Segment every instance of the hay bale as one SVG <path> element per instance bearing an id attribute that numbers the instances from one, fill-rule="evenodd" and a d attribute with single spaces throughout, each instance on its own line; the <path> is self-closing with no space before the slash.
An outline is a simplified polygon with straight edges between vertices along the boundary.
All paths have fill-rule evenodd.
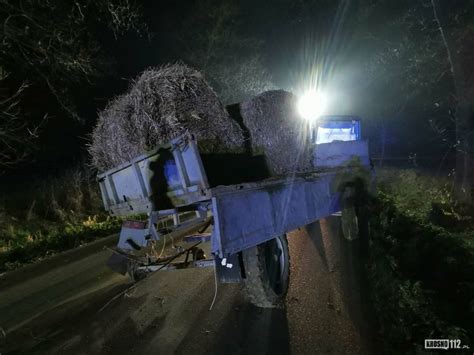
<path id="1" fill-rule="evenodd" d="M 250 138 L 253 154 L 263 153 L 268 167 L 272 175 L 285 175 L 300 172 L 310 171 L 312 167 L 311 149 L 308 140 L 308 133 L 304 121 L 298 113 L 297 108 L 297 96 L 282 90 L 274 90 L 262 93 L 240 104 L 240 113 Z"/>
<path id="2" fill-rule="evenodd" d="M 197 138 L 200 151 L 217 153 L 240 152 L 243 148 L 243 136 L 239 127 L 230 117 L 215 93 L 199 72 L 183 64 L 174 64 L 146 70 L 133 82 L 128 92 L 112 101 L 99 115 L 98 123 L 92 134 L 92 142 L 89 148 L 93 163 L 101 171 L 111 168 L 161 144 L 167 143 L 172 139 L 183 134 L 194 134 Z"/>

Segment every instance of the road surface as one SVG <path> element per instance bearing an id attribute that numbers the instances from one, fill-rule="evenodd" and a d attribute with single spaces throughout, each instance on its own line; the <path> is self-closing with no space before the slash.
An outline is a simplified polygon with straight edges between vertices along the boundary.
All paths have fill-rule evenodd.
<path id="1" fill-rule="evenodd" d="M 338 218 L 333 217 L 292 232 L 289 236 L 291 267 L 290 285 L 285 309 L 259 309 L 248 303 L 240 285 L 218 285 L 216 303 L 209 309 L 216 289 L 213 269 L 166 271 L 153 274 L 133 287 L 126 278 L 111 272 L 104 265 L 110 252 L 102 250 L 48 271 L 22 282 L 5 283 L 0 294 L 0 353 L 30 352 L 54 354 L 131 354 L 347 354 L 373 354 L 373 338 L 369 325 L 364 283 L 361 271 L 357 241 L 348 242 L 341 237 Z"/>

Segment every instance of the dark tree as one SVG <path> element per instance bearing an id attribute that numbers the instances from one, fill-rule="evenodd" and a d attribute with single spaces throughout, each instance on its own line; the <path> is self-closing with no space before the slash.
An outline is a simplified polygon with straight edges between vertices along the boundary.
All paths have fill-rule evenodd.
<path id="1" fill-rule="evenodd" d="M 140 8 L 133 1 L 125 0 L 79 0 L 71 2 L 58 0 L 0 0 L 0 67 L 2 74 L 0 85 L 1 89 L 0 144 L 0 165 L 5 166 L 19 161 L 29 153 L 33 145 L 32 141 L 37 135 L 40 124 L 48 113 L 46 108 L 28 107 L 23 98 L 31 90 L 41 91 L 46 90 L 56 99 L 57 104 L 68 117 L 81 121 L 77 92 L 87 92 L 94 82 L 110 70 L 112 61 L 102 49 L 100 39 L 115 38 L 127 32 L 144 30 L 140 17 Z"/>
<path id="2" fill-rule="evenodd" d="M 371 109 L 379 116 L 382 127 L 388 122 L 400 125 L 402 115 L 410 115 L 416 119 L 410 126 L 429 123 L 432 129 L 429 133 L 437 140 L 426 138 L 427 143 L 434 143 L 439 147 L 444 147 L 445 153 L 456 153 L 456 184 L 459 199 L 472 199 L 474 138 L 473 95 L 474 90 L 473 67 L 474 2 L 469 0 L 443 3 L 434 0 L 390 2 L 386 0 L 360 1 L 359 16 L 360 22 L 355 41 L 364 48 L 366 59 L 365 70 L 369 84 L 367 97 L 372 97 Z"/>
<path id="3" fill-rule="evenodd" d="M 205 74 L 206 78 L 215 89 L 222 101 L 227 104 L 238 102 L 268 89 L 272 88 L 271 76 L 264 63 L 262 56 L 262 42 L 245 30 L 247 15 L 239 1 L 233 0 L 216 1 L 212 0 L 194 2 L 194 7 L 178 32 L 178 42 L 181 46 L 182 56 L 185 60 Z"/>
<path id="4" fill-rule="evenodd" d="M 449 72 L 454 88 L 455 110 L 453 114 L 455 125 L 455 134 L 456 140 L 454 146 L 457 152 L 456 161 L 456 170 L 457 194 L 459 199 L 470 201 L 474 200 L 474 1 L 469 0 L 457 1 L 453 4 L 447 5 L 435 0 L 431 0 L 431 6 L 433 13 L 433 17 L 438 28 L 442 43 L 445 49 L 445 70 Z"/>

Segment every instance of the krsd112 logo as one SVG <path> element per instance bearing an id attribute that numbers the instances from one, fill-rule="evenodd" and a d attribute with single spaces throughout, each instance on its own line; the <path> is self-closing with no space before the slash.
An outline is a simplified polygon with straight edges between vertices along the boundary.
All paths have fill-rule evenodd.
<path id="1" fill-rule="evenodd" d="M 469 349 L 469 346 L 461 344 L 461 340 L 457 339 L 425 339 L 424 344 L 424 348 L 427 349 L 442 349 L 446 350 L 451 349 Z"/>

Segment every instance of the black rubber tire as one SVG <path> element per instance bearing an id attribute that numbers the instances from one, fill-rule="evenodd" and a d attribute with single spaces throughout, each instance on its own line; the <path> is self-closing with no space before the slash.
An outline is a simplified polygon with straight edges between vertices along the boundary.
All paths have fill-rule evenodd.
<path id="1" fill-rule="evenodd" d="M 289 284 L 290 264 L 288 245 L 286 234 L 278 237 L 254 247 L 247 249 L 242 252 L 242 258 L 245 272 L 244 287 L 249 301 L 255 306 L 263 308 L 284 308 L 284 302 L 288 289 Z M 284 259 L 278 259 L 281 255 Z"/>

